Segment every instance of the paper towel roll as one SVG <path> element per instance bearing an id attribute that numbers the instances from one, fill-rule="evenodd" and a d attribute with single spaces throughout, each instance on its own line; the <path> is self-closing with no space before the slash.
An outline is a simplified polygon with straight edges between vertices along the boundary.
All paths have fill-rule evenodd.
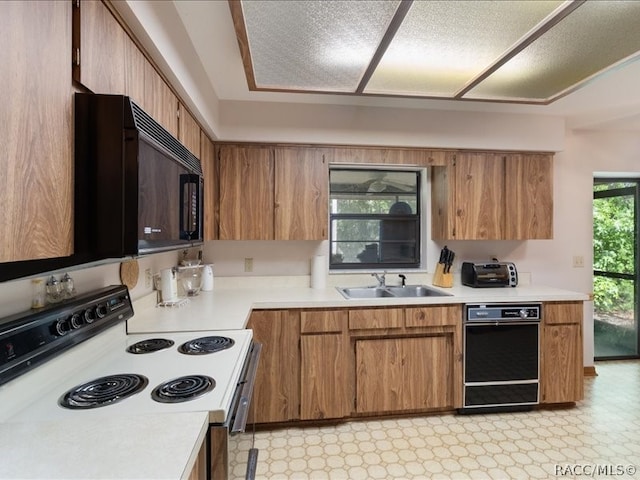
<path id="1" fill-rule="evenodd" d="M 311 288 L 316 289 L 326 289 L 327 274 L 327 270 L 326 257 L 323 255 L 315 255 L 311 260 Z"/>

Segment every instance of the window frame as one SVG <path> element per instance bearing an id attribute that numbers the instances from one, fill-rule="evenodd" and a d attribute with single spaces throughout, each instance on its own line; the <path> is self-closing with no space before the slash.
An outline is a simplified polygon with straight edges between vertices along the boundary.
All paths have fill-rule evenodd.
<path id="1" fill-rule="evenodd" d="M 427 170 L 423 167 L 404 165 L 358 165 L 334 164 L 329 167 L 331 171 L 338 170 L 387 171 L 404 172 L 416 174 L 416 191 L 415 195 L 417 212 L 411 216 L 415 217 L 416 227 L 415 248 L 416 262 L 390 262 L 386 263 L 376 262 L 341 263 L 333 262 L 334 228 L 334 220 L 375 220 L 381 222 L 386 216 L 390 220 L 394 219 L 394 215 L 374 214 L 337 214 L 333 213 L 330 204 L 329 213 L 329 272 L 364 272 L 397 270 L 406 271 L 416 271 L 424 269 L 425 245 L 426 205 Z M 329 175 L 329 202 L 332 203 L 331 175 Z"/>

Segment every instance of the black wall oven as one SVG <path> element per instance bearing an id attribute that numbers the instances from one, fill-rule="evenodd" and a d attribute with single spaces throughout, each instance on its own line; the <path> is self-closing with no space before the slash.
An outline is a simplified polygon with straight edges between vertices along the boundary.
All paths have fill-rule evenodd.
<path id="1" fill-rule="evenodd" d="M 475 304 L 465 306 L 464 329 L 464 403 L 463 414 L 489 410 L 493 411 L 529 408 L 539 402 L 539 376 L 540 364 L 539 355 L 541 304 Z"/>

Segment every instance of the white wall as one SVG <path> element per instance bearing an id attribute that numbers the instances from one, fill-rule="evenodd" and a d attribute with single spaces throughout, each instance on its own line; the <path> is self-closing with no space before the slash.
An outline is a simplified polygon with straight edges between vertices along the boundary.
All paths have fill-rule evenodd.
<path id="1" fill-rule="evenodd" d="M 53 273 L 59 280 L 67 271 L 73 279 L 78 295 L 87 292 L 106 286 L 121 284 L 120 275 L 120 261 L 115 261 L 111 263 L 87 267 L 80 266 L 60 272 L 53 272 L 35 277 L 46 280 Z M 30 278 L 0 283 L 0 318 L 20 312 L 29 310 L 31 306 L 32 289 Z M 178 264 L 179 252 L 175 251 L 146 256 L 138 258 L 139 270 L 138 284 L 129 292 L 134 300 L 152 292 L 152 287 L 146 287 L 144 273 L 146 269 L 151 269 L 152 273 L 156 273 L 165 268 Z"/>
<path id="2" fill-rule="evenodd" d="M 564 120 L 560 117 L 533 115 L 435 110 L 408 108 L 375 107 L 356 105 L 329 105 L 262 102 L 220 101 L 221 124 L 218 135 L 221 140 L 368 145 L 445 148 L 462 148 L 543 151 L 558 151 L 564 148 Z"/>

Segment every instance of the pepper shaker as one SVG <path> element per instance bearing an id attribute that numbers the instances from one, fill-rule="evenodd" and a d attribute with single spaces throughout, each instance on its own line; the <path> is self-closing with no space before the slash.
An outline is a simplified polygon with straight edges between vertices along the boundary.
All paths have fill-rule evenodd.
<path id="1" fill-rule="evenodd" d="M 76 290 L 74 286 L 74 282 L 71 276 L 67 272 L 61 280 L 61 289 L 62 297 L 66 299 L 73 298 L 76 294 Z"/>
<path id="2" fill-rule="evenodd" d="M 46 299 L 47 303 L 59 303 L 62 299 L 62 287 L 59 281 L 52 275 L 47 281 L 45 286 L 46 294 Z"/>

